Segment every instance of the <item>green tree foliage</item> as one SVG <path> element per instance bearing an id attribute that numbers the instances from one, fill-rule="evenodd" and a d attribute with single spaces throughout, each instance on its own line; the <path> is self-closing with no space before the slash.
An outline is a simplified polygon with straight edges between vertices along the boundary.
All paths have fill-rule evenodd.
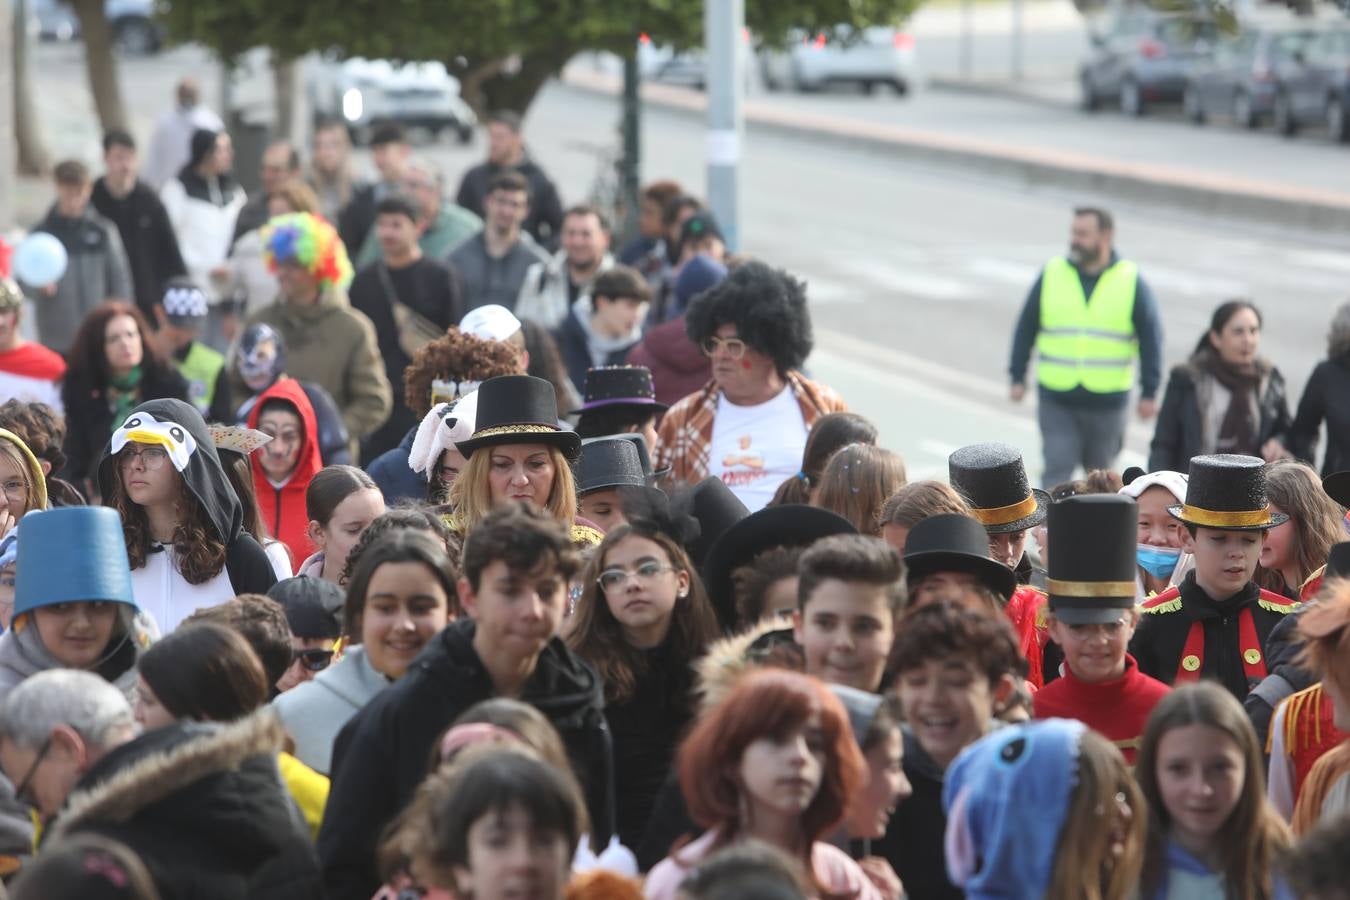
<path id="1" fill-rule="evenodd" d="M 293 58 L 313 50 L 371 58 L 441 60 L 460 78 L 466 99 L 477 108 L 526 109 L 542 85 L 580 51 L 607 51 L 622 55 L 634 52 L 637 35 L 646 33 L 654 43 L 684 49 L 703 44 L 703 0 L 398 0 L 195 0 L 172 3 L 163 17 L 173 39 L 200 42 L 228 60 L 255 46 L 269 47 L 279 59 Z M 782 45 L 794 29 L 843 33 L 872 25 L 899 25 L 921 0 L 746 0 L 747 23 L 759 44 Z"/>

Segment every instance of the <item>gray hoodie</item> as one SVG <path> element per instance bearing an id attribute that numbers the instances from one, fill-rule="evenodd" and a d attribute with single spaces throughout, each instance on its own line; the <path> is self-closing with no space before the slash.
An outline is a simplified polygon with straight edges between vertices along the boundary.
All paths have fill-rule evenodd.
<path id="1" fill-rule="evenodd" d="M 295 743 L 294 755 L 308 766 L 324 775 L 330 774 L 333 745 L 339 732 L 358 711 L 392 682 L 372 667 L 363 646 L 357 645 L 346 650 L 341 660 L 319 674 L 315 679 L 301 684 L 276 698 L 272 704 Z"/>
<path id="2" fill-rule="evenodd" d="M 42 642 L 36 625 L 31 621 L 17 631 L 12 627 L 0 635 L 0 700 L 4 699 L 10 691 L 31 676 L 50 669 L 63 668 L 62 664 Z M 129 703 L 134 703 L 138 676 L 136 664 L 141 654 L 158 636 L 158 629 L 148 617 L 134 612 L 132 607 L 122 606 L 125 611 L 122 623 L 123 632 L 130 631 L 131 653 L 115 650 L 96 673 L 106 678 L 126 696 Z"/>
<path id="3" fill-rule="evenodd" d="M 68 265 L 52 296 L 44 296 L 40 290 L 45 285 L 26 285 L 35 305 L 37 330 L 41 343 L 57 352 L 66 353 L 84 316 L 105 300 L 116 299 L 134 303 L 134 294 L 127 258 L 117 227 L 98 214 L 90 203 L 81 217 L 72 219 L 59 214 L 55 206 L 34 230 L 47 232 L 58 238 L 67 251 Z"/>

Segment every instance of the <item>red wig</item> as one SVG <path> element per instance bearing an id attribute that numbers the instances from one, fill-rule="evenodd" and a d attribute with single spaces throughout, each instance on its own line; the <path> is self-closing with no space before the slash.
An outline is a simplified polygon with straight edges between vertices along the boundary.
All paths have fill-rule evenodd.
<path id="1" fill-rule="evenodd" d="M 693 821 L 707 829 L 720 828 L 723 839 L 732 838 L 745 824 L 740 819 L 743 808 L 738 772 L 742 755 L 749 745 L 760 738 L 782 736 L 802 727 L 814 713 L 818 713 L 826 751 L 822 782 L 815 798 L 800 817 L 805 851 L 809 860 L 810 845 L 843 819 L 850 801 L 864 781 L 866 763 L 853 736 L 845 708 L 830 690 L 813 677 L 781 669 L 763 669 L 745 674 L 722 702 L 702 716 L 679 750 L 677 765 L 681 788 Z"/>

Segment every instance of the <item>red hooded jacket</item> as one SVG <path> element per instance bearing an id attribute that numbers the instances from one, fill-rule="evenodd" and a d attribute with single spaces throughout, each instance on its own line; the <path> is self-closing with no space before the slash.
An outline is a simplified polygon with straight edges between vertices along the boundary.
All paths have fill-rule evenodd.
<path id="1" fill-rule="evenodd" d="M 261 454 L 268 452 L 266 446 L 250 456 L 256 494 L 265 525 L 272 536 L 287 546 L 295 567 L 316 550 L 307 536 L 306 492 L 310 482 L 323 465 L 317 435 L 316 415 L 299 381 L 283 377 L 261 394 L 249 413 L 248 427 L 257 428 L 262 408 L 271 400 L 282 400 L 293 406 L 300 418 L 303 431 L 296 469 L 284 486 L 279 489 L 273 487 L 261 465 Z"/>

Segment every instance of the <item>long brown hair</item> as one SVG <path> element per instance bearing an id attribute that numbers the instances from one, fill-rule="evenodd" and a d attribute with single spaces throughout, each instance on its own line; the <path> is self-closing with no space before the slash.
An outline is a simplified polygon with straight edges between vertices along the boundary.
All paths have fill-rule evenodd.
<path id="1" fill-rule="evenodd" d="M 860 414 L 848 412 L 834 412 L 822 416 L 812 425 L 804 447 L 801 468 L 797 474 L 781 483 L 768 505 L 809 504 L 812 490 L 817 485 L 828 460 L 842 448 L 851 444 L 875 445 L 878 435 L 876 426 Z"/>
<path id="2" fill-rule="evenodd" d="M 852 522 L 860 534 L 874 536 L 880 535 L 881 525 L 879 515 L 887 499 L 907 483 L 904 461 L 898 454 L 880 447 L 862 444 L 852 444 L 841 449 L 830 459 L 820 477 L 820 490 L 814 505 L 835 512 Z"/>
<path id="3" fill-rule="evenodd" d="M 676 680 L 684 689 L 686 706 L 692 710 L 693 661 L 704 654 L 707 647 L 719 634 L 717 619 L 698 574 L 684 549 L 669 536 L 646 521 L 621 524 L 608 533 L 583 570 L 583 594 L 578 604 L 577 620 L 566 640 L 572 649 L 592 664 L 605 686 L 606 702 L 623 703 L 632 698 L 639 678 L 647 671 L 644 654 L 625 640 L 620 623 L 616 619 L 598 582 L 599 574 L 605 569 L 607 553 L 627 537 L 637 536 L 658 544 L 665 553 L 671 566 L 689 576 L 689 588 L 686 596 L 676 601 L 667 638 L 670 655 L 686 677 Z"/>
<path id="4" fill-rule="evenodd" d="M 1135 893 L 1142 864 L 1146 826 L 1144 797 L 1131 776 L 1119 749 L 1095 731 L 1084 731 L 1079 742 L 1077 783 L 1056 850 L 1054 866 L 1045 900 L 1129 900 Z M 1112 854 L 1116 828 L 1104 827 L 1121 814 L 1116 810 L 1119 794 L 1133 814 L 1125 830 L 1122 853 L 1118 858 Z"/>
<path id="5" fill-rule="evenodd" d="M 174 470 L 178 478 L 179 492 L 175 501 L 176 523 L 173 538 L 176 568 L 189 584 L 202 584 L 217 576 L 224 568 L 226 560 L 226 545 L 219 537 L 205 507 L 190 490 L 181 474 Z M 143 567 L 146 563 L 151 543 L 148 517 L 143 507 L 131 500 L 125 491 L 121 467 L 114 461 L 108 505 L 116 509 L 122 520 L 130 568 L 134 570 Z"/>
<path id="6" fill-rule="evenodd" d="M 107 323 L 117 316 L 127 316 L 134 320 L 141 340 L 143 357 L 141 367 L 145 378 L 156 378 L 169 369 L 170 364 L 165 356 L 159 352 L 150 338 L 151 330 L 143 314 L 133 305 L 117 301 L 110 301 L 101 304 L 88 313 L 80 324 L 68 355 L 69 367 L 66 380 L 69 384 L 92 388 L 105 388 L 111 376 L 107 363 L 106 344 Z"/>
<path id="7" fill-rule="evenodd" d="M 1267 465 L 1266 476 L 1269 502 L 1291 517 L 1291 524 L 1295 530 L 1295 550 L 1299 574 L 1299 583 L 1287 586 L 1297 591 L 1311 574 L 1326 563 L 1332 545 L 1346 538 L 1343 526 L 1345 511 L 1324 492 L 1316 472 L 1305 463 L 1295 460 L 1281 460 Z M 1283 575 L 1278 571 L 1259 568 L 1255 579 L 1261 587 L 1278 591 L 1283 585 Z"/>
<path id="8" fill-rule="evenodd" d="M 1148 830 L 1140 895 L 1153 896 L 1166 880 L 1165 845 L 1172 822 L 1162 798 L 1158 780 L 1159 746 L 1167 732 L 1192 725 L 1204 725 L 1224 733 L 1237 745 L 1244 761 L 1244 782 L 1237 804 L 1213 839 L 1229 897 L 1235 900 L 1267 900 L 1274 895 L 1273 873 L 1276 859 L 1291 844 L 1290 830 L 1266 799 L 1263 753 L 1249 719 L 1240 704 L 1225 688 L 1207 681 L 1175 688 L 1158 703 L 1148 720 L 1136 759 L 1135 777 L 1148 804 Z"/>

